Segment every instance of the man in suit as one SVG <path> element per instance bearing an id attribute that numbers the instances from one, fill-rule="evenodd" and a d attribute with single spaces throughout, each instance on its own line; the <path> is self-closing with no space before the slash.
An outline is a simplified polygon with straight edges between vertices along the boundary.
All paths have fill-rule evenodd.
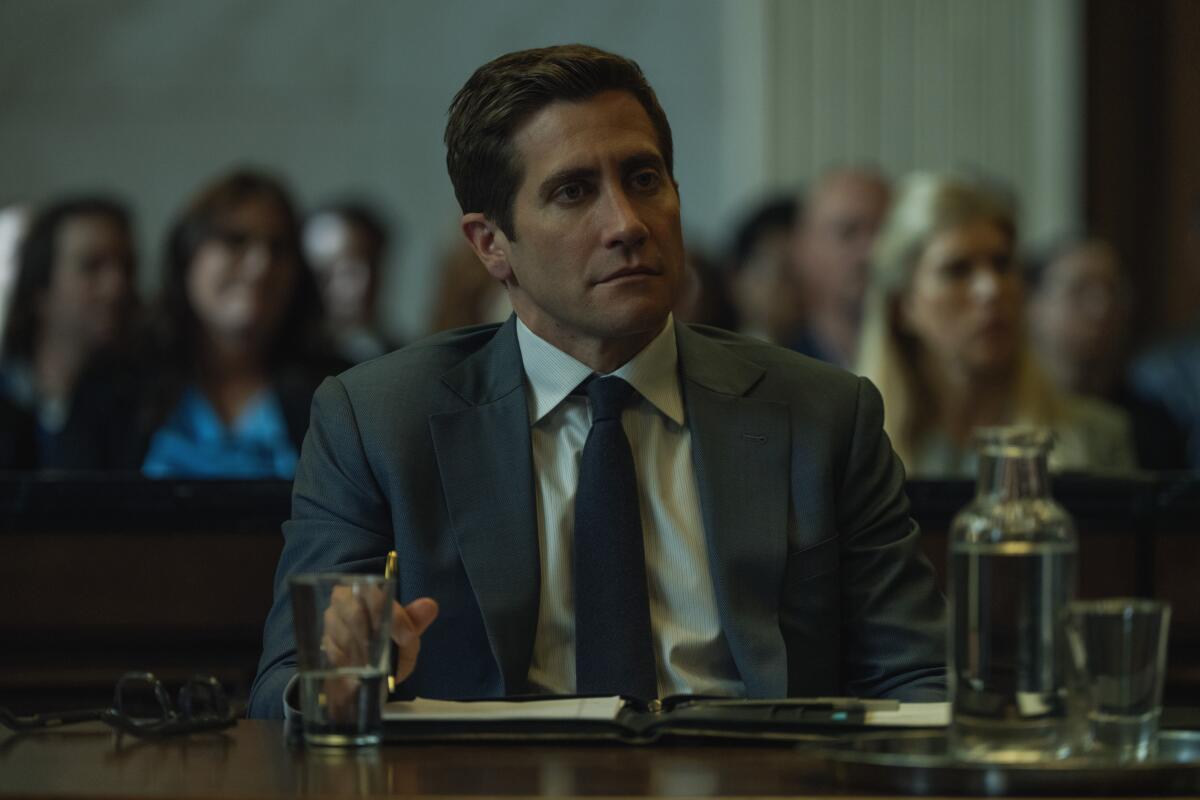
<path id="1" fill-rule="evenodd" d="M 646 697 L 686 692 L 764 697 L 846 694 L 940 700 L 944 692 L 944 605 L 908 514 L 901 468 L 883 433 L 880 396 L 868 382 L 794 353 L 733 334 L 675 324 L 669 313 L 682 284 L 683 248 L 669 124 L 639 68 L 627 59 L 589 47 L 567 46 L 508 54 L 478 69 L 453 101 L 446 133 L 449 171 L 464 213 L 461 229 L 490 275 L 505 285 L 516 314 L 505 323 L 444 333 L 329 379 L 317 393 L 298 472 L 250 714 L 278 717 L 296 661 L 286 578 L 301 571 L 381 571 L 387 550 L 399 553 L 394 633 L 400 653 L 396 677 L 404 694 L 434 697 L 483 697 L 543 692 L 620 693 Z M 620 386 L 626 403 L 604 412 L 609 389 Z M 349 641 L 358 620 L 344 619 Z"/>

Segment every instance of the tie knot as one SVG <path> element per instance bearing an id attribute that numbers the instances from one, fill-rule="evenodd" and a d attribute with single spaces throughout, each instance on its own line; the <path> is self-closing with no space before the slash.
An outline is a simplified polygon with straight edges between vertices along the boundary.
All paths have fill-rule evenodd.
<path id="1" fill-rule="evenodd" d="M 608 419 L 615 419 L 619 420 L 622 412 L 634 391 L 633 386 L 620 377 L 610 376 L 606 377 L 590 379 L 585 384 L 585 388 L 591 407 L 593 424 L 598 421 Z"/>

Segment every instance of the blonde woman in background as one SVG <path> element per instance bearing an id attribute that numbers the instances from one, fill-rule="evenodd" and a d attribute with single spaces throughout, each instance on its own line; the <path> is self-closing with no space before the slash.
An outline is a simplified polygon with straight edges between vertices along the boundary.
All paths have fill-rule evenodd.
<path id="1" fill-rule="evenodd" d="M 1037 365 L 1024 335 L 1024 289 L 1016 258 L 1017 233 L 1012 205 L 997 191 L 970 178 L 918 172 L 905 179 L 875 249 L 858 371 L 875 382 L 884 397 L 885 428 L 910 474 L 928 476 L 970 475 L 976 464 L 970 434 L 979 426 L 1026 423 L 1048 426 L 1055 432 L 1056 444 L 1050 456 L 1051 469 L 1111 472 L 1136 468 L 1128 422 L 1123 413 L 1103 403 L 1056 392 Z"/>

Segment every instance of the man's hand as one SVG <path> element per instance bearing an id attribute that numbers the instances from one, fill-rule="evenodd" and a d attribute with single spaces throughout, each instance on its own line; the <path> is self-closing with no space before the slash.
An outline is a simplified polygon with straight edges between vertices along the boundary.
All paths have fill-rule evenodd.
<path id="1" fill-rule="evenodd" d="M 386 596 L 381 588 L 373 586 L 338 586 L 333 589 L 329 604 L 324 613 L 321 648 L 332 667 L 369 667 L 377 665 L 382 656 L 377 639 L 382 624 Z M 374 642 L 376 653 L 369 652 Z"/>
<path id="2" fill-rule="evenodd" d="M 354 667 L 369 666 L 379 661 L 379 655 L 369 652 L 383 622 L 384 593 L 375 587 L 363 587 L 356 593 L 349 587 L 336 587 L 324 615 L 324 634 L 321 646 L 330 664 L 335 667 Z M 399 683 L 408 677 L 415 668 L 420 648 L 420 637 L 438 615 L 438 605 L 433 599 L 424 596 L 404 606 L 393 600 L 391 638 L 398 648 L 395 671 L 395 682 Z M 323 690 L 326 713 L 331 720 L 345 722 L 354 720 L 362 686 L 358 677 L 330 677 L 325 680 Z M 387 687 L 385 683 L 380 688 L 386 698 Z"/>
<path id="3" fill-rule="evenodd" d="M 375 660 L 368 650 L 382 623 L 384 604 L 384 592 L 369 586 L 355 594 L 349 587 L 337 587 L 325 612 L 322 648 L 330 662 L 334 667 L 369 666 Z M 397 684 L 407 678 L 414 670 L 420 649 L 420 637 L 438 615 L 438 604 L 431 598 L 421 597 L 404 606 L 393 600 L 391 638 L 398 647 L 398 655 L 394 673 Z"/>
<path id="4" fill-rule="evenodd" d="M 393 606 L 392 640 L 396 643 L 398 650 L 394 674 L 397 685 L 407 678 L 414 671 L 420 648 L 420 637 L 438 615 L 439 609 L 436 601 L 428 597 L 414 599 L 406 606 L 402 606 L 396 601 Z"/>

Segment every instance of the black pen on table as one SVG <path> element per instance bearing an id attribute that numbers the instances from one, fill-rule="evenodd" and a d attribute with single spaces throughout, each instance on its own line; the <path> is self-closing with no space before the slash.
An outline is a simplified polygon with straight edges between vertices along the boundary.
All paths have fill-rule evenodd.
<path id="1" fill-rule="evenodd" d="M 391 649 L 392 657 L 389 661 L 389 674 L 387 677 L 388 693 L 392 693 L 395 689 L 395 662 L 398 655 L 396 646 L 393 644 L 388 644 Z M 385 563 L 384 578 L 389 579 L 395 578 L 397 570 L 397 554 L 395 550 L 390 550 L 387 555 Z"/>

